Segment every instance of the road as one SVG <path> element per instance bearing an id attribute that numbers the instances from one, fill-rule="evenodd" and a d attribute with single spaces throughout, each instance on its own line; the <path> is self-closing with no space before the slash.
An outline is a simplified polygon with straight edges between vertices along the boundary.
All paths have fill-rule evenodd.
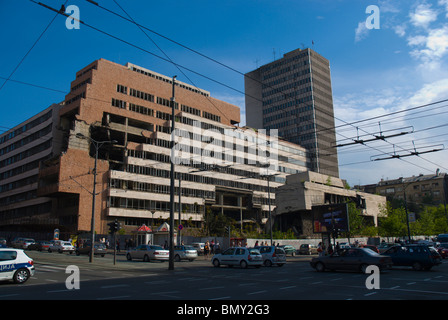
<path id="1" fill-rule="evenodd" d="M 27 252 L 35 260 L 36 274 L 24 284 L 18 285 L 8 282 L 0 283 L 0 300 L 172 300 L 180 302 L 186 301 L 236 301 L 248 303 L 269 303 L 269 301 L 306 300 L 448 300 L 448 261 L 444 260 L 442 264 L 429 271 L 415 271 L 409 268 L 395 268 L 380 275 L 379 289 L 367 289 L 366 282 L 369 275 L 355 272 L 330 272 L 318 273 L 309 266 L 310 257 L 288 257 L 288 263 L 282 267 L 269 267 L 243 269 L 226 267 L 214 268 L 209 261 L 201 257 L 195 261 L 176 262 L 174 270 L 168 270 L 168 262 L 155 262 L 127 261 L 123 255 L 118 255 L 114 266 L 111 255 L 95 258 L 93 263 L 88 263 L 88 256 L 76 256 L 67 254 Z M 79 268 L 79 288 L 67 289 L 66 280 L 73 274 L 65 271 L 68 266 L 75 266 Z"/>

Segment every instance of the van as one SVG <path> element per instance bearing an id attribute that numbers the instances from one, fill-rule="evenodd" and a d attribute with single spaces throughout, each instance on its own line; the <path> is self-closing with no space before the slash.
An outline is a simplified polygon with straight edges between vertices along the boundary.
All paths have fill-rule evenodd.
<path id="1" fill-rule="evenodd" d="M 448 234 L 439 234 L 437 237 L 437 242 L 444 243 L 448 243 Z"/>

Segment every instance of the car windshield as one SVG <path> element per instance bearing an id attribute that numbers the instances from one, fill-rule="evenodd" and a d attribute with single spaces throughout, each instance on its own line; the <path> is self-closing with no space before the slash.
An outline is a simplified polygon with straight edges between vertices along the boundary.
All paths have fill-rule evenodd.
<path id="1" fill-rule="evenodd" d="M 151 246 L 151 249 L 158 250 L 164 250 L 164 248 L 160 246 Z"/>
<path id="2" fill-rule="evenodd" d="M 192 246 L 184 246 L 185 248 L 185 250 L 194 250 L 196 249 Z"/>

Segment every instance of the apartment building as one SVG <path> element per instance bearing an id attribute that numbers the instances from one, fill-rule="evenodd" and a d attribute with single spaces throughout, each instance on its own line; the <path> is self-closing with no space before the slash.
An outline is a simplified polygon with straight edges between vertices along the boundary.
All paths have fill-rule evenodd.
<path id="1" fill-rule="evenodd" d="M 402 177 L 395 179 L 382 179 L 376 185 L 362 186 L 355 186 L 356 188 L 381 195 L 386 197 L 390 200 L 395 200 L 404 201 L 406 199 L 408 206 L 418 206 L 424 204 L 428 204 L 437 205 L 442 204 L 446 205 L 448 194 L 448 174 L 438 171 L 434 174 L 425 175 L 421 174 L 410 177 Z"/>
<path id="2" fill-rule="evenodd" d="M 256 128 L 277 129 L 279 136 L 290 142 L 306 147 L 310 159 L 309 170 L 339 178 L 338 160 L 336 146 L 330 65 L 328 59 L 308 48 L 294 50 L 283 55 L 283 57 L 245 74 L 246 112 L 246 125 Z"/>
<path id="3" fill-rule="evenodd" d="M 175 160 L 175 217 L 181 211 L 181 223 L 185 226 L 197 227 L 204 223 L 204 215 L 221 213 L 238 221 L 241 227 L 247 223 L 264 225 L 275 205 L 275 188 L 283 184 L 287 175 L 307 170 L 308 162 L 305 149 L 295 144 L 263 134 L 262 130 L 238 127 L 240 120 L 240 108 L 215 98 L 207 91 L 176 80 L 174 84 L 172 78 L 133 64 L 120 65 L 100 58 L 79 71 L 71 84 L 71 90 L 59 112 L 57 124 L 63 135 L 61 153 L 47 159 L 40 164 L 37 194 L 42 197 L 51 199 L 60 205 L 52 207 L 52 217 L 58 220 L 61 233 L 74 233 L 91 230 L 94 170 L 96 157 L 95 230 L 98 234 L 107 234 L 108 223 L 117 219 L 128 233 L 143 224 L 150 226 L 159 225 L 170 218 L 170 173 L 171 161 Z M 170 103 L 175 87 L 175 145 L 172 149 L 171 134 L 172 109 Z"/>
<path id="4" fill-rule="evenodd" d="M 62 143 L 62 136 L 57 127 L 59 110 L 62 106 L 58 104 L 54 104 L 22 123 L 8 130 L 0 135 L 0 233 L 6 236 L 8 232 L 34 232 L 40 230 L 39 225 L 46 225 L 48 230 L 58 225 L 58 221 L 51 216 L 51 212 L 57 205 L 51 197 L 39 197 L 37 193 L 38 185 L 39 167 L 41 162 L 60 154 Z"/>

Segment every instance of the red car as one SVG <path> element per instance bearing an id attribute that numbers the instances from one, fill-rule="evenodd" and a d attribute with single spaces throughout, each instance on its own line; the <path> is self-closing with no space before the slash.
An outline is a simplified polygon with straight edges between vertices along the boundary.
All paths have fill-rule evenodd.
<path id="1" fill-rule="evenodd" d="M 438 253 L 443 257 L 441 258 L 446 258 L 448 255 L 448 243 L 441 243 L 437 248 Z"/>

